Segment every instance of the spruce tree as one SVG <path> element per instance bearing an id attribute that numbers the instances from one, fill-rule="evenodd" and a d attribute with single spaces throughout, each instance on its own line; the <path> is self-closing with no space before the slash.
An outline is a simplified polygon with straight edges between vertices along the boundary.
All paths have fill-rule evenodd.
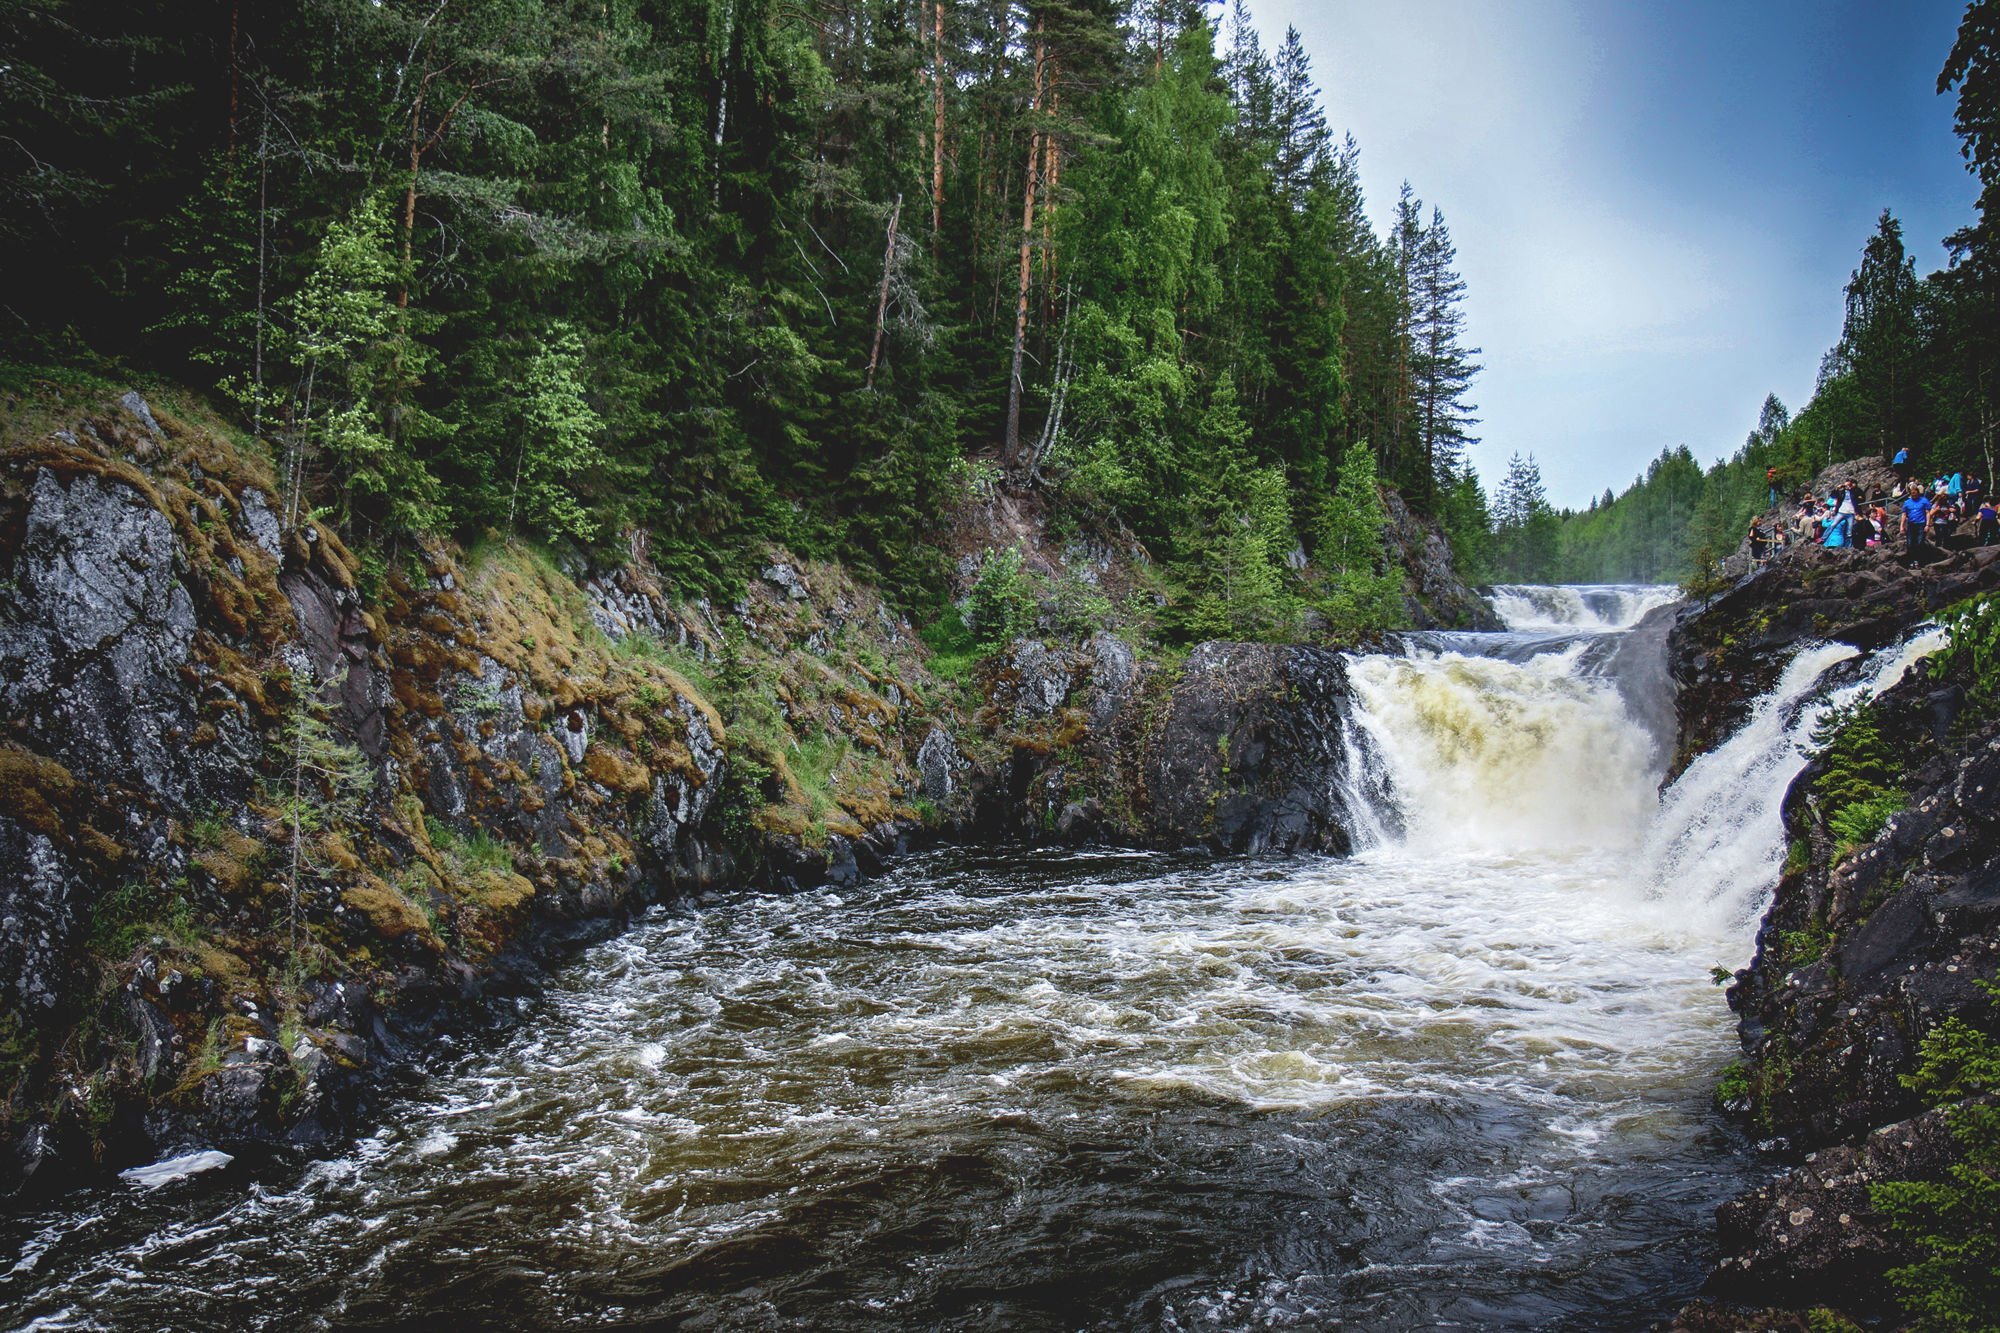
<path id="1" fill-rule="evenodd" d="M 1418 484 L 1424 495 L 1436 495 L 1456 475 L 1465 446 L 1476 441 L 1467 430 L 1477 419 L 1465 397 L 1480 366 L 1472 360 L 1480 350 L 1463 346 L 1465 282 L 1454 267 L 1456 252 L 1440 210 L 1432 208 L 1430 222 L 1418 238 L 1410 265 L 1411 340 L 1411 379 L 1422 464 Z"/>

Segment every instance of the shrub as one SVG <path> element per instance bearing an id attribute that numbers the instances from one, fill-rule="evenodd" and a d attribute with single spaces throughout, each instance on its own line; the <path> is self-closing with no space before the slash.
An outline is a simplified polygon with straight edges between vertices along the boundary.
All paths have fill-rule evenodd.
<path id="1" fill-rule="evenodd" d="M 2000 1090 L 2000 1040 L 1954 1016 L 1937 1025 L 1922 1039 L 1918 1068 L 1902 1081 L 1937 1106 L 1958 1101 L 1947 1113 L 1959 1154 L 1942 1181 L 1893 1181 L 1871 1186 L 1871 1201 L 1896 1231 L 1911 1240 L 1924 1257 L 1889 1272 L 1889 1278 L 1918 1330 L 1990 1330 L 2000 1306 L 2000 1108 L 1983 1101 L 1960 1101 Z M 1988 994 L 2000 999 L 2000 987 L 1981 981 Z"/>
<path id="2" fill-rule="evenodd" d="M 968 610 L 972 631 L 980 645 L 990 650 L 1024 634 L 1035 624 L 1038 607 L 1029 576 L 1023 569 L 1022 553 L 1017 546 L 989 552 L 970 591 Z"/>
<path id="3" fill-rule="evenodd" d="M 1850 704 L 1832 708 L 1811 731 L 1821 768 L 1811 792 L 1836 843 L 1835 861 L 1876 837 L 1891 817 L 1907 806 L 1907 793 L 1899 784 L 1904 765 L 1889 740 L 1883 735 L 1874 701 L 1865 693 Z"/>
<path id="4" fill-rule="evenodd" d="M 1946 635 L 1946 645 L 1931 655 L 1928 665 L 1933 679 L 1961 669 L 1969 676 L 1968 695 L 1981 712 L 1992 709 L 2000 700 L 2000 594 L 1987 593 L 1958 603 L 1941 613 L 1936 620 Z"/>

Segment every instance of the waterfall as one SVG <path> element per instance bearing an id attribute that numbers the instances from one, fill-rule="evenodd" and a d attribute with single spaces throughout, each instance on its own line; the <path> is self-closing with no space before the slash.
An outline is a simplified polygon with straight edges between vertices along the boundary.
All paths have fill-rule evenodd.
<path id="1" fill-rule="evenodd" d="M 1611 668 L 1628 629 L 1673 595 L 1661 587 L 1501 587 L 1494 589 L 1494 606 L 1512 628 L 1505 634 L 1418 634 L 1406 636 L 1398 651 L 1351 657 L 1350 772 L 1343 795 L 1356 816 L 1356 845 L 1419 854 L 1611 853 L 1618 878 L 1655 904 L 1669 906 L 1690 932 L 1741 944 L 1767 902 L 1786 855 L 1780 809 L 1787 790 L 1807 761 L 1810 732 L 1830 708 L 1891 685 L 1942 640 L 1933 628 L 1865 659 L 1849 645 L 1810 644 L 1798 650 L 1741 727 L 1660 792 L 1665 753 L 1643 719 L 1660 701 L 1631 697 Z"/>
<path id="2" fill-rule="evenodd" d="M 1758 701 L 1749 718 L 1724 742 L 1695 760 L 1666 791 L 1644 847 L 1643 858 L 1658 892 L 1712 918 L 1718 926 L 1748 929 L 1762 913 L 1786 856 L 1780 808 L 1787 791 L 1808 760 L 1811 731 L 1830 709 L 1893 686 L 1916 662 L 1943 644 L 1943 632 L 1928 626 L 1895 647 L 1873 654 L 1847 684 L 1831 687 L 1836 668 L 1860 656 L 1858 650 L 1841 644 L 1810 644 L 1796 651 L 1775 687 Z"/>
<path id="3" fill-rule="evenodd" d="M 1490 599 L 1495 611 L 1512 632 L 1559 631 L 1611 632 L 1631 628 L 1650 610 L 1678 601 L 1680 590 L 1669 585 L 1495 585 Z"/>
<path id="4" fill-rule="evenodd" d="M 1501 852 L 1540 848 L 1625 846 L 1637 842 L 1654 807 L 1657 769 L 1652 740 L 1632 717 L 1613 681 L 1579 672 L 1582 643 L 1519 660 L 1417 649 L 1412 656 L 1370 655 L 1349 665 L 1358 722 L 1389 783 L 1394 821 L 1375 816 L 1376 824 L 1400 823 L 1407 844 L 1426 850 L 1458 847 Z"/>

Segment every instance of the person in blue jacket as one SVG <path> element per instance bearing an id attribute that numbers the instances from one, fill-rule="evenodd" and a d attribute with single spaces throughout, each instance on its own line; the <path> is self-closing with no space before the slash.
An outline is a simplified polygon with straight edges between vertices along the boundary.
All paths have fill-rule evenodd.
<path id="1" fill-rule="evenodd" d="M 1922 560 L 1927 524 L 1932 506 L 1929 498 L 1920 491 L 1903 501 L 1902 508 L 1903 526 L 1906 545 L 1906 558 L 1913 567 Z"/>

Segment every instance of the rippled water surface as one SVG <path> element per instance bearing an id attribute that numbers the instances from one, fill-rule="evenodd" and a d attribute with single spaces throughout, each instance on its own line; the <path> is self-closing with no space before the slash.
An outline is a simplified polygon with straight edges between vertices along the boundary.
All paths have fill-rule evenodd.
<path id="1" fill-rule="evenodd" d="M 1705 1270 L 1712 1209 L 1756 1170 L 1739 1139 L 1710 1112 L 1709 1089 L 1736 1045 L 1710 967 L 1744 962 L 1784 846 L 1778 807 L 1814 721 L 1831 700 L 1894 681 L 1936 636 L 1854 662 L 1852 650 L 1806 645 L 1742 728 L 1658 796 L 1662 743 L 1642 723 L 1661 673 L 1629 669 L 1627 630 L 1674 594 L 1657 588 L 1502 589 L 1494 600 L 1511 633 L 1406 635 L 1396 651 L 1352 659 L 1342 792 L 1362 854 L 1349 860 L 1202 861 L 1135 853 L 924 855 L 867 888 L 666 908 L 571 963 L 507 1034 L 443 1058 L 371 1136 L 337 1161 L 172 1179 L 190 1161 L 11 1224 L 0 1301 L 41 1327 L 655 1325 L 695 1328 L 1641 1328 L 1694 1294 Z"/>
<path id="2" fill-rule="evenodd" d="M 916 858 L 867 889 L 666 910 L 576 960 L 499 1045 L 449 1061 L 346 1157 L 245 1181 L 224 1173 L 143 1191 L 128 1185 L 28 1223 L 3 1295 L 43 1326 L 468 1322 L 531 1325 L 660 1321 L 690 1327 L 1584 1327 L 1624 1326 L 1668 1310 L 1699 1283 L 1709 1211 L 1740 1184 L 1740 1147 L 1706 1109 L 1714 1073 L 1731 1048 L 1725 1012 L 1703 973 L 1729 942 L 1689 931 L 1670 904 L 1640 890 L 1617 852 L 1425 857 L 1394 847 L 1350 861 L 1193 862 L 1136 854 Z"/>

